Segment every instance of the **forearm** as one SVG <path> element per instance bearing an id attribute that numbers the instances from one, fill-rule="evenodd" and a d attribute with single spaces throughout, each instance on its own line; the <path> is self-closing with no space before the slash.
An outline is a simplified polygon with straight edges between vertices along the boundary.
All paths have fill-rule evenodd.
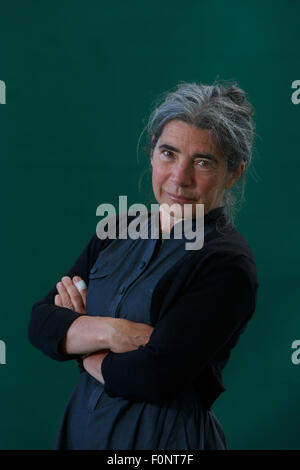
<path id="1" fill-rule="evenodd" d="M 60 344 L 60 352 L 66 354 L 89 354 L 104 349 L 108 349 L 110 346 L 110 334 L 111 326 L 105 321 L 105 317 L 83 315 L 76 319 L 70 326 L 65 336 Z"/>
<path id="2" fill-rule="evenodd" d="M 134 322 L 123 319 L 108 317 L 90 316 L 82 315 L 73 322 L 68 329 L 63 339 L 60 344 L 60 352 L 66 354 L 89 354 L 100 350 L 107 349 L 119 353 L 137 349 L 140 345 L 144 345 L 148 342 L 154 328 L 147 324 Z"/>

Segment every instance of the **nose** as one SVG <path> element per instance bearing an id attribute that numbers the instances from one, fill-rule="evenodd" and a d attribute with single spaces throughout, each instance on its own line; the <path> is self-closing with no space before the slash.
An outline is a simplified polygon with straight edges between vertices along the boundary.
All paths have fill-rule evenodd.
<path id="1" fill-rule="evenodd" d="M 194 173 L 193 166 L 186 162 L 178 162 L 173 166 L 172 171 L 172 173 L 171 180 L 174 185 L 184 187 L 191 186 L 193 182 L 194 177 Z"/>

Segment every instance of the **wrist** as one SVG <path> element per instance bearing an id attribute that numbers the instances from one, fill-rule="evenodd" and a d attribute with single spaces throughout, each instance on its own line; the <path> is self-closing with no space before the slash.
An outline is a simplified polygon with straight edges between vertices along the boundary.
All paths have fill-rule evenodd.
<path id="1" fill-rule="evenodd" d="M 83 358 L 83 365 L 84 369 L 86 372 L 97 380 L 104 384 L 104 379 L 102 373 L 101 366 L 102 368 L 102 363 L 107 354 L 111 353 L 110 352 L 109 350 L 103 350 L 101 351 L 86 355 Z"/>
<path id="2" fill-rule="evenodd" d="M 86 371 L 86 370 L 84 366 L 84 359 L 90 354 L 84 354 L 78 358 L 75 359 L 75 361 L 76 361 L 79 368 L 82 372 Z"/>
<path id="3" fill-rule="evenodd" d="M 97 330 L 97 336 L 100 346 L 99 350 L 100 349 L 109 349 L 111 348 L 111 344 L 112 332 L 113 329 L 109 322 L 111 319 L 110 317 L 98 317 L 99 328 Z M 106 319 L 109 320 L 109 321 L 106 321 Z"/>

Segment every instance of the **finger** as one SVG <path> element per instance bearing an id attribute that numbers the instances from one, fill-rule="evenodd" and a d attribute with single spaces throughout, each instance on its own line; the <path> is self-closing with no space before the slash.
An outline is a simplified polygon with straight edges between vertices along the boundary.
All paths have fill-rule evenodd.
<path id="1" fill-rule="evenodd" d="M 82 297 L 69 276 L 64 276 L 62 279 L 63 284 L 67 292 L 70 297 L 72 304 L 73 305 L 75 310 L 80 313 L 85 313 L 85 307 L 83 303 Z"/>
<path id="2" fill-rule="evenodd" d="M 62 304 L 63 307 L 72 309 L 73 307 L 72 301 L 67 290 L 62 282 L 58 282 L 56 286 L 60 296 Z"/>
<path id="3" fill-rule="evenodd" d="M 75 286 L 81 295 L 84 306 L 86 306 L 86 302 L 87 288 L 85 281 L 79 276 L 74 276 L 72 279 Z"/>
<path id="4" fill-rule="evenodd" d="M 55 294 L 54 302 L 56 306 L 64 307 L 63 306 L 63 304 L 61 298 L 59 294 L 57 294 L 56 296 Z"/>

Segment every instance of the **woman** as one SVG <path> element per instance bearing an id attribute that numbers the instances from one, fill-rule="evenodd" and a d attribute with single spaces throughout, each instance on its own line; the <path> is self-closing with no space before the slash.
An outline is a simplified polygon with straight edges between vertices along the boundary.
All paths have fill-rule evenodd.
<path id="1" fill-rule="evenodd" d="M 230 221 L 232 210 L 232 188 L 243 176 L 250 161 L 254 127 L 251 117 L 253 110 L 239 86 L 208 85 L 183 82 L 167 94 L 150 116 L 148 126 L 153 190 L 157 203 L 165 209 L 159 211 L 158 237 L 145 239 L 120 238 L 100 240 L 95 234 L 74 265 L 46 297 L 33 306 L 29 332 L 30 342 L 54 360 L 81 359 L 81 373 L 66 407 L 55 445 L 55 449 L 182 449 L 227 449 L 227 442 L 221 425 L 211 408 L 212 404 L 224 390 L 221 373 L 229 358 L 231 351 L 255 310 L 258 283 L 254 257 L 247 243 Z M 174 237 L 174 229 L 185 213 L 170 212 L 175 202 L 181 208 L 191 203 L 194 224 L 197 204 L 204 204 L 204 246 L 198 250 L 185 250 L 185 234 L 179 239 Z M 77 290 L 84 280 L 88 289 Z M 146 229 L 152 228 L 149 216 Z"/>

